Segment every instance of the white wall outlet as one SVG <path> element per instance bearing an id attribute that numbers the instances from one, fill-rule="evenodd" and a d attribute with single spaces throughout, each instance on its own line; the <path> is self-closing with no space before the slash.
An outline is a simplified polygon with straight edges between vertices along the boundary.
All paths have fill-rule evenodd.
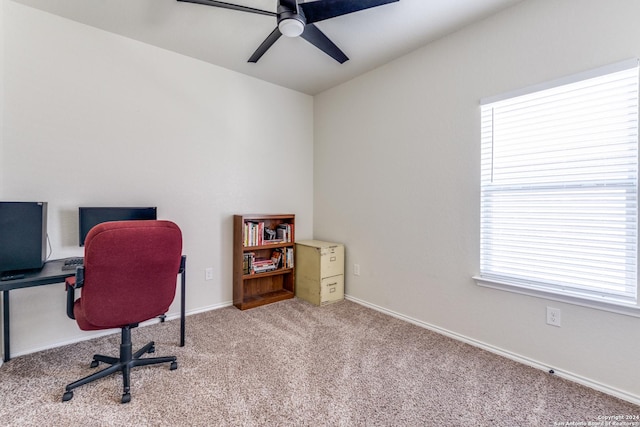
<path id="1" fill-rule="evenodd" d="M 213 268 L 211 267 L 207 268 L 205 268 L 205 280 L 212 280 L 213 278 Z"/>
<path id="2" fill-rule="evenodd" d="M 548 307 L 547 306 L 546 312 L 547 320 L 547 324 L 558 327 L 562 326 L 561 325 L 561 310 L 556 308 Z"/>
<path id="3" fill-rule="evenodd" d="M 357 276 L 360 276 L 360 265 L 358 264 L 354 264 L 353 267 L 353 274 Z"/>

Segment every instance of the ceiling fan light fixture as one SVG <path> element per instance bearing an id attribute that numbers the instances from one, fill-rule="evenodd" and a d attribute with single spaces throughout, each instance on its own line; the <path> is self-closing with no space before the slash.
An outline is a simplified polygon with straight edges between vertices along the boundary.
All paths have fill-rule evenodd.
<path id="1" fill-rule="evenodd" d="M 301 35 L 304 31 L 305 24 L 300 20 L 292 17 L 290 18 L 282 19 L 278 24 L 278 28 L 283 35 L 289 37 L 297 37 Z"/>

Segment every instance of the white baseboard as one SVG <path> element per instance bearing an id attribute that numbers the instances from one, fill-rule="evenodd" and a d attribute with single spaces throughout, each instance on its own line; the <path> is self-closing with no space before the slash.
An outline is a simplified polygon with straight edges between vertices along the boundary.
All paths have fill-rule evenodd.
<path id="1" fill-rule="evenodd" d="M 640 396 L 635 395 L 609 386 L 573 373 L 548 366 L 535 360 L 456 333 L 422 321 L 407 316 L 349 295 L 345 295 L 345 299 L 405 321 L 446 336 L 518 362 L 528 366 L 548 372 L 553 369 L 555 375 L 604 393 L 640 406 Z"/>
<path id="2" fill-rule="evenodd" d="M 191 315 L 202 313 L 227 307 L 233 305 L 232 301 L 224 302 L 195 309 L 186 311 L 185 314 L 187 317 Z M 172 313 L 166 315 L 168 316 L 165 318 L 168 320 L 180 319 L 180 312 Z"/>

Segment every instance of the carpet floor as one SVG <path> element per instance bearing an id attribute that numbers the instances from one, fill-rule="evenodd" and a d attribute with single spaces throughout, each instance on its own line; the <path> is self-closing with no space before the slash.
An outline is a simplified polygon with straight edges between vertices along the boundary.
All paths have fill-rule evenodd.
<path id="1" fill-rule="evenodd" d="M 88 366 L 94 353 L 118 355 L 120 333 L 15 358 L 0 367 L 0 423 L 5 426 L 435 426 L 521 426 L 598 425 L 607 416 L 640 416 L 640 407 L 386 315 L 349 301 L 319 307 L 294 299 L 245 311 L 229 307 L 187 317 L 186 347 L 178 347 L 179 320 L 133 329 L 134 351 L 153 339 L 156 343 L 156 355 L 177 355 L 178 369 L 170 372 L 168 364 L 135 368 L 131 373 L 131 403 L 121 405 L 122 381 L 119 373 L 75 389 L 73 400 L 61 402 L 65 385 L 95 371 Z"/>

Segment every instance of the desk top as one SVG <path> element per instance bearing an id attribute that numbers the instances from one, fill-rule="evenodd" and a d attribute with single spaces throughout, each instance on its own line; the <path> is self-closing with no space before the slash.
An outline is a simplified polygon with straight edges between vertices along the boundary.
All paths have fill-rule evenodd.
<path id="1" fill-rule="evenodd" d="M 42 269 L 24 272 L 24 277 L 19 279 L 0 281 L 0 291 L 5 291 L 23 288 L 50 284 L 64 282 L 67 277 L 75 276 L 75 271 L 71 270 L 62 270 L 64 259 L 49 260 L 45 263 Z"/>

